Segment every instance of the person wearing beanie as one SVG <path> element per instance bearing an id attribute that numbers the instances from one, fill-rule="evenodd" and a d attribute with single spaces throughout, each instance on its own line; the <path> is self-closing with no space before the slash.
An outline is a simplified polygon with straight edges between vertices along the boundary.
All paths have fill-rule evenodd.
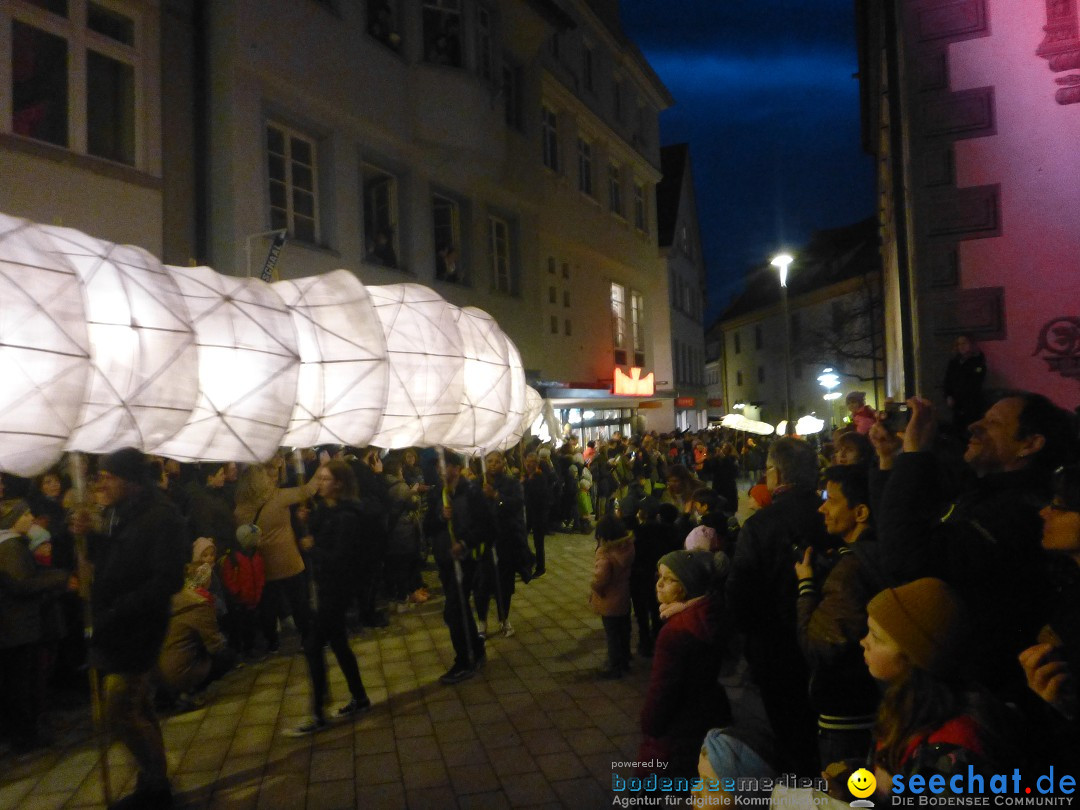
<path id="1" fill-rule="evenodd" d="M 704 525 L 700 525 L 693 528 L 686 537 L 684 545 L 686 550 L 692 551 L 697 550 L 702 550 L 714 553 L 720 550 L 720 544 L 718 534 L 714 528 Z"/>
<path id="2" fill-rule="evenodd" d="M 47 603 L 62 593 L 69 579 L 67 571 L 38 567 L 32 554 L 28 536 L 35 518 L 28 503 L 22 499 L 5 501 L 0 516 L 0 613 L 0 727 L 9 738 L 15 754 L 26 753 L 42 745 L 37 722 L 41 706 L 38 662 L 45 636 L 43 617 Z"/>
<path id="3" fill-rule="evenodd" d="M 667 777 L 693 777 L 696 773 L 701 742 L 709 728 L 726 726 L 732 718 L 727 694 L 718 679 L 729 630 L 723 611 L 722 584 L 716 578 L 716 559 L 710 552 L 677 550 L 660 557 L 656 593 L 663 614 L 665 607 L 677 602 L 687 602 L 685 609 L 672 616 L 662 627 L 656 641 L 649 684 L 641 714 L 642 741 L 637 759 L 641 762 L 659 761 L 666 765 L 654 772 Z M 726 573 L 726 558 L 717 554 Z M 641 768 L 638 775 L 647 777 L 649 769 Z"/>
<path id="4" fill-rule="evenodd" d="M 134 448 L 125 448 L 101 457 L 95 495 L 106 510 L 102 533 L 91 532 L 89 516 L 76 511 L 72 519 L 73 534 L 87 536 L 95 571 L 90 598 L 94 621 L 89 647 L 89 664 L 104 675 L 104 715 L 112 733 L 126 745 L 135 760 L 138 773 L 135 792 L 119 802 L 117 807 L 171 807 L 171 794 L 163 739 L 152 709 L 152 674 L 166 634 L 173 595 L 182 588 L 190 548 L 179 511 L 152 482 L 145 456 Z"/>
<path id="5" fill-rule="evenodd" d="M 633 535 L 621 520 L 613 516 L 606 516 L 598 523 L 596 531 L 597 543 L 590 594 L 590 603 L 594 611 L 601 616 L 607 642 L 608 656 L 607 665 L 597 673 L 602 679 L 619 679 L 629 671 L 631 626 L 630 613 L 630 579 L 635 550 Z"/>
<path id="6" fill-rule="evenodd" d="M 869 673 L 885 686 L 874 729 L 874 754 L 878 783 L 888 789 L 889 777 L 919 774 L 929 780 L 932 774 L 942 774 L 947 791 L 953 774 L 1001 772 L 1019 760 L 1017 751 L 1010 750 L 1010 736 L 997 718 L 1001 711 L 987 692 L 964 679 L 969 632 L 966 607 L 953 589 L 940 579 L 924 578 L 879 592 L 867 605 L 868 631 L 861 643 Z M 846 783 L 846 776 L 838 765 L 826 768 L 828 774 L 839 773 L 838 783 Z"/>
<path id="7" fill-rule="evenodd" d="M 652 656 L 656 638 L 661 630 L 660 611 L 656 596 L 657 566 L 662 556 L 681 547 L 683 538 L 675 524 L 678 515 L 675 507 L 669 504 L 661 506 L 657 498 L 650 496 L 640 500 L 637 520 L 632 529 L 635 540 L 635 556 L 631 567 L 630 588 L 631 601 L 638 629 L 638 655 L 648 658 Z M 631 519 L 633 515 L 624 515 L 624 523 Z"/>

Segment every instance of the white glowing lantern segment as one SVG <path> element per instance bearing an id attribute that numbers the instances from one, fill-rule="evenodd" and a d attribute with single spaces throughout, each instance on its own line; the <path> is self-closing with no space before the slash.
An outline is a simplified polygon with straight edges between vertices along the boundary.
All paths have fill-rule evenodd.
<path id="1" fill-rule="evenodd" d="M 0 215 L 0 381 L 0 470 L 22 476 L 39 474 L 60 460 L 66 441 L 78 422 L 90 373 L 90 354 L 82 291 L 75 270 L 36 226 L 28 221 Z"/>
<path id="2" fill-rule="evenodd" d="M 464 384 L 463 344 L 453 308 L 431 289 L 414 283 L 367 287 L 386 338 L 390 378 L 386 404 L 380 429 L 370 443 L 385 448 L 438 445 L 454 423 L 461 409 Z"/>
<path id="3" fill-rule="evenodd" d="M 148 450 L 175 434 L 187 422 L 197 397 L 198 362 L 195 339 L 184 301 L 174 280 L 155 257 L 139 247 L 104 242 L 69 228 L 40 226 L 61 254 L 67 258 L 79 277 L 85 298 L 85 319 L 90 343 L 92 375 L 87 388 L 81 417 L 67 444 L 68 449 L 100 454 L 126 445 Z"/>
<path id="4" fill-rule="evenodd" d="M 492 446 L 504 448 L 511 446 L 520 439 L 521 431 L 521 421 L 524 417 L 527 409 L 526 383 L 524 369 L 520 353 L 515 344 L 509 338 L 505 337 L 511 372 L 511 392 L 510 401 L 506 414 L 504 428 L 496 438 Z"/>
<path id="5" fill-rule="evenodd" d="M 542 424 L 541 414 L 544 406 L 544 400 L 538 392 L 530 386 L 524 386 L 525 396 L 525 406 L 523 415 L 517 427 L 503 442 L 500 449 L 507 449 L 520 442 L 531 431 L 535 433 L 534 427 L 538 429 L 538 421 Z"/>
<path id="6" fill-rule="evenodd" d="M 191 417 L 178 434 L 154 449 L 155 453 L 183 461 L 228 461 L 254 462 L 269 459 L 281 443 L 292 416 L 296 399 L 300 357 L 292 319 L 279 295 L 266 282 L 223 276 L 206 267 L 187 268 L 167 266 L 184 297 L 196 334 L 199 362 L 199 396 Z"/>
<path id="7" fill-rule="evenodd" d="M 463 346 L 463 394 L 460 412 L 441 441 L 446 446 L 462 452 L 470 453 L 494 446 L 493 441 L 504 431 L 511 399 L 511 373 L 505 336 L 491 316 L 481 310 L 471 307 L 460 309 L 453 307 Z"/>
<path id="8" fill-rule="evenodd" d="M 378 430 L 386 401 L 389 376 L 385 335 L 367 290 L 351 272 L 341 269 L 326 275 L 281 281 L 272 285 L 289 309 L 296 329 L 301 362 L 295 407 L 284 443 L 291 446 L 308 447 L 323 444 L 368 445 Z"/>

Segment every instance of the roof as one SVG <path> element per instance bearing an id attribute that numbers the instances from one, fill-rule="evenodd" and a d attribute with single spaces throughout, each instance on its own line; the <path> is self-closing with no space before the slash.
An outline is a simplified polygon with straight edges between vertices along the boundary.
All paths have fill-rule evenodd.
<path id="1" fill-rule="evenodd" d="M 789 296 L 796 297 L 853 278 L 881 270 L 882 264 L 879 250 L 878 225 L 874 216 L 853 224 L 833 229 L 815 231 L 807 244 L 795 252 L 795 260 L 789 268 L 788 279 Z M 780 290 L 776 269 L 766 262 L 752 269 L 747 275 L 744 290 L 719 317 L 718 324 L 779 304 Z"/>
<path id="2" fill-rule="evenodd" d="M 660 147 L 662 180 L 656 185 L 656 204 L 658 227 L 658 240 L 661 247 L 670 246 L 673 242 L 678 217 L 684 171 L 687 163 L 689 146 L 685 143 Z"/>

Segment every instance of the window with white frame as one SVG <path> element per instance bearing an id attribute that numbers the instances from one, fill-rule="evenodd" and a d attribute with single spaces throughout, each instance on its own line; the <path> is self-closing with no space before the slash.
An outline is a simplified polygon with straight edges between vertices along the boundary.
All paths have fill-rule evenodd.
<path id="1" fill-rule="evenodd" d="M 643 296 L 640 292 L 631 290 L 631 328 L 632 346 L 635 358 L 634 363 L 639 367 L 644 365 L 644 321 Z"/>
<path id="2" fill-rule="evenodd" d="M 316 244 L 320 241 L 320 228 L 317 177 L 317 143 L 312 137 L 279 123 L 271 122 L 267 124 L 267 153 L 271 228 L 286 228 L 293 239 Z"/>
<path id="3" fill-rule="evenodd" d="M 615 282 L 611 283 L 610 303 L 611 307 L 612 327 L 615 363 L 621 365 L 626 364 L 627 334 L 626 291 L 624 286 Z"/>
<path id="4" fill-rule="evenodd" d="M 461 0 L 423 0 L 422 22 L 423 26 L 424 60 L 430 63 L 455 67 L 462 67 Z"/>
<path id="5" fill-rule="evenodd" d="M 476 8 L 476 71 L 484 80 L 492 81 L 495 75 L 495 47 L 494 16 L 492 10 L 481 2 Z"/>
<path id="6" fill-rule="evenodd" d="M 592 144 L 583 138 L 578 138 L 578 185 L 579 191 L 590 196 L 593 196 Z"/>
<path id="7" fill-rule="evenodd" d="M 146 55 L 152 44 L 145 40 L 142 6 L 122 0 L 11 0 L 0 5 L 0 26 L 10 24 L 10 118 L 1 124 L 6 131 L 82 153 L 137 167 L 142 164 L 141 147 L 147 138 L 140 109 L 147 83 L 154 79 L 147 74 Z"/>
<path id="8" fill-rule="evenodd" d="M 394 175 L 375 165 L 364 163 L 362 167 L 364 236 L 366 256 L 369 261 L 391 267 L 398 267 L 397 257 L 399 248 L 398 233 L 398 180 Z"/>
<path id="9" fill-rule="evenodd" d="M 558 172 L 560 167 L 559 160 L 558 127 L 558 118 L 554 110 L 545 105 L 542 106 L 541 125 L 543 162 L 545 166 L 553 171 Z"/>
<path id="10" fill-rule="evenodd" d="M 609 207 L 610 211 L 620 216 L 623 216 L 623 209 L 621 189 L 621 168 L 615 164 L 610 164 L 608 169 L 609 203 Z"/>
<path id="11" fill-rule="evenodd" d="M 637 229 L 642 232 L 646 231 L 646 203 L 645 188 L 644 184 L 635 183 L 634 188 L 634 224 Z"/>
<path id="12" fill-rule="evenodd" d="M 495 291 L 508 294 L 512 294 L 510 229 L 507 221 L 497 216 L 489 216 L 489 248 L 492 267 L 492 283 Z"/>

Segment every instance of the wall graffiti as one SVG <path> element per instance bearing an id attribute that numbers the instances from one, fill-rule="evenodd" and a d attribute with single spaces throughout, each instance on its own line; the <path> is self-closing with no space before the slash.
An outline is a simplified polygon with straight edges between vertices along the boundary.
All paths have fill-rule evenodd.
<path id="1" fill-rule="evenodd" d="M 1065 377 L 1080 380 L 1080 317 L 1060 316 L 1046 323 L 1040 331 L 1038 344 L 1032 356 L 1041 354 L 1048 365 L 1049 370 L 1060 374 Z"/>
<path id="2" fill-rule="evenodd" d="M 1080 68 L 1080 19 L 1077 12 L 1077 0 L 1046 0 L 1047 25 L 1044 27 L 1045 37 L 1036 50 L 1037 55 L 1048 60 L 1050 68 L 1055 74 Z M 1056 101 L 1062 105 L 1080 103 L 1080 73 L 1067 73 L 1054 79 L 1059 88 L 1055 94 Z"/>

